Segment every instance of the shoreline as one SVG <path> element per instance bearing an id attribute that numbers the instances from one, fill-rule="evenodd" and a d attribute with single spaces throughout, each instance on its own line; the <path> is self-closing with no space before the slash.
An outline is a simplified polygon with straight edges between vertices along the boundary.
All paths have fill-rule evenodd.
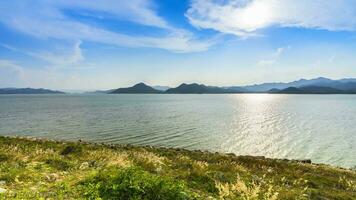
<path id="1" fill-rule="evenodd" d="M 271 199 L 312 198 L 351 199 L 356 195 L 356 171 L 330 165 L 313 163 L 309 160 L 294 160 L 267 158 L 260 156 L 237 156 L 233 154 L 175 148 L 96 143 L 83 141 L 69 141 L 30 137 L 18 137 L 0 136 L 0 197 L 33 199 L 40 198 L 58 198 L 70 199 L 98 197 L 106 200 L 111 195 L 124 194 L 137 195 L 147 194 L 147 191 L 158 190 L 153 193 L 162 195 L 175 194 L 179 196 L 184 193 L 181 199 L 195 199 L 252 198 L 257 195 L 257 199 L 264 197 Z M 105 185 L 120 185 L 127 183 L 122 178 L 128 178 L 129 182 L 142 189 L 137 191 L 134 189 L 125 191 L 133 185 L 123 185 L 124 191 L 111 188 L 101 188 Z M 164 186 L 156 188 L 155 184 Z M 130 197 L 144 197 L 142 196 L 126 196 Z M 142 194 L 141 190 L 148 190 Z"/>
<path id="2" fill-rule="evenodd" d="M 100 142 L 88 141 L 84 139 L 69 140 L 63 139 L 52 139 L 44 137 L 26 136 L 22 136 L 0 135 L 0 139 L 2 137 L 16 139 L 20 139 L 34 141 L 43 141 L 67 144 L 72 143 L 78 143 L 88 145 L 93 145 L 104 146 L 110 148 L 140 147 L 145 148 L 153 148 L 155 149 L 166 150 L 170 149 L 178 151 L 183 151 L 203 153 L 217 154 L 224 155 L 228 155 L 238 157 L 252 157 L 257 159 L 276 160 L 288 162 L 301 163 L 309 163 L 307 164 L 326 166 L 346 170 L 351 170 L 356 171 L 356 166 L 348 167 L 319 162 L 315 162 L 309 158 L 288 158 L 272 157 L 268 157 L 260 155 L 237 154 L 230 152 L 223 152 L 198 149 L 191 149 L 175 147 L 168 147 L 156 145 L 140 145 L 128 144 L 112 143 Z"/>

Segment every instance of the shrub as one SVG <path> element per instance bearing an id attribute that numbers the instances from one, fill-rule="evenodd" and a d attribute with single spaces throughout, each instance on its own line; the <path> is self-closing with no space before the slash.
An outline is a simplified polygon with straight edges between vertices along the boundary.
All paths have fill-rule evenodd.
<path id="1" fill-rule="evenodd" d="M 108 171 L 99 173 L 99 174 L 81 183 L 83 187 L 84 196 L 89 199 L 95 199 L 99 198 L 104 199 L 124 199 L 126 200 L 135 199 L 149 200 L 154 199 L 158 200 L 160 199 L 165 200 L 176 199 L 174 200 L 187 199 L 191 199 L 183 183 L 181 182 L 174 182 L 173 180 L 163 177 L 151 174 L 139 168 L 131 167 L 132 168 L 120 169 L 112 169 Z"/>
<path id="2" fill-rule="evenodd" d="M 4 162 L 8 160 L 9 158 L 10 157 L 5 154 L 0 153 L 0 162 Z"/>
<path id="3" fill-rule="evenodd" d="M 75 145 L 68 145 L 70 146 L 66 146 L 60 153 L 60 155 L 66 156 L 67 155 L 75 153 L 79 153 L 78 154 L 82 152 L 82 147 L 78 146 L 79 145 L 73 146 Z"/>
<path id="4" fill-rule="evenodd" d="M 63 160 L 54 158 L 55 159 L 49 159 L 45 160 L 45 163 L 51 167 L 58 170 L 62 171 L 66 171 L 70 169 L 72 167 L 73 167 L 71 163 L 68 162 Z"/>

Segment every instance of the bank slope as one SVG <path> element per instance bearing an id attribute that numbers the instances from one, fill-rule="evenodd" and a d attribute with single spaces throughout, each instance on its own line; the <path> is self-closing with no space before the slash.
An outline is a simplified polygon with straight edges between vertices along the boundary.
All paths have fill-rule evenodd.
<path id="1" fill-rule="evenodd" d="M 66 142 L 0 137 L 0 199 L 124 199 L 353 199 L 356 195 L 356 175 L 355 171 L 337 168 L 326 165 L 309 164 L 308 161 L 291 161 L 248 156 L 236 156 L 232 154 L 225 154 L 164 148 L 108 145 L 77 142 Z"/>

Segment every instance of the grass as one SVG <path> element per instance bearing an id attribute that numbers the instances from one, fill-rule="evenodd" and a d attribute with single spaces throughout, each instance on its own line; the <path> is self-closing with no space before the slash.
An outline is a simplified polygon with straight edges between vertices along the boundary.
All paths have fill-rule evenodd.
<path id="1" fill-rule="evenodd" d="M 243 156 L 178 149 L 94 144 L 79 142 L 66 142 L 18 138 L 0 137 L 0 199 L 161 199 L 286 199 L 356 199 L 356 172 L 353 170 L 287 160 L 269 159 L 261 157 Z"/>

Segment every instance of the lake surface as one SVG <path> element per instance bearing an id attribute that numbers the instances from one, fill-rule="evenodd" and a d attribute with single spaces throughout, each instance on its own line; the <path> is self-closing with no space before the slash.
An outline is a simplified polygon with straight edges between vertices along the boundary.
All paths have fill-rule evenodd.
<path id="1" fill-rule="evenodd" d="M 103 95 L 0 95 L 0 135 L 13 135 L 43 137 L 54 139 L 76 140 L 80 139 L 90 141 L 112 143 L 144 145 L 153 145 L 224 152 L 231 152 L 244 155 L 258 155 L 275 158 L 304 159 L 310 159 L 314 162 L 331 164 L 346 167 L 356 166 L 356 95 L 295 95 L 261 94 L 186 95 L 128 95 Z"/>

